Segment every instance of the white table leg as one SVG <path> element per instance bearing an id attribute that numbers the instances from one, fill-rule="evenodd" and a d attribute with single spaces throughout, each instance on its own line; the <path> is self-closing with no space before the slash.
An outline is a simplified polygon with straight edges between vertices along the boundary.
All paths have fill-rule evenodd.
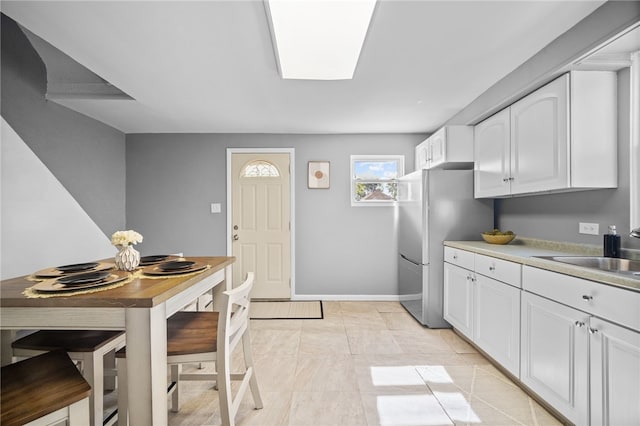
<path id="1" fill-rule="evenodd" d="M 126 308 L 126 318 L 127 376 L 129 420 L 131 425 L 153 426 L 160 426 L 168 424 L 167 403 L 167 375 L 166 308 L 164 303 L 150 309 L 140 308 Z"/>

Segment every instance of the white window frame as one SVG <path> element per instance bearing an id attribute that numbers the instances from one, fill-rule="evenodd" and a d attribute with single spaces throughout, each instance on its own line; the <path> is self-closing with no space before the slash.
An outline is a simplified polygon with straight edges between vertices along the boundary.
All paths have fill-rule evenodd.
<path id="1" fill-rule="evenodd" d="M 367 182 L 382 182 L 386 183 L 393 182 L 397 182 L 398 178 L 404 175 L 404 155 L 351 155 L 350 160 L 350 192 L 351 206 L 357 207 L 368 206 L 394 206 L 396 200 L 377 200 L 357 201 L 355 188 L 357 183 L 355 175 L 354 165 L 356 161 L 364 161 L 369 160 L 374 162 L 377 161 L 398 161 L 398 176 L 394 179 L 367 180 Z"/>

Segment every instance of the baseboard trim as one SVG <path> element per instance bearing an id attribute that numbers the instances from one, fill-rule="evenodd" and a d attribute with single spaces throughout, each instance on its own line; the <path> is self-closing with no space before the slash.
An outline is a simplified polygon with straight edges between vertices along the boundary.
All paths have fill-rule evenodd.
<path id="1" fill-rule="evenodd" d="M 333 301 L 400 301 L 402 296 L 394 295 L 317 295 L 311 295 L 303 294 L 305 295 L 295 294 L 297 295 L 292 295 L 291 300 L 294 301 L 310 300 Z"/>

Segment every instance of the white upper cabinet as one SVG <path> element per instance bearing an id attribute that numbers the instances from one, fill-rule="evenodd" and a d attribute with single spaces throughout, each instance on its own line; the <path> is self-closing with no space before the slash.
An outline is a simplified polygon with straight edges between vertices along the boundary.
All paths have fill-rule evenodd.
<path id="1" fill-rule="evenodd" d="M 517 194 L 545 191 L 569 187 L 567 158 L 569 147 L 568 105 L 569 91 L 569 76 L 565 75 L 538 90 L 512 105 L 510 109 L 510 128 L 511 150 L 510 154 L 511 174 L 511 194 Z"/>
<path id="2" fill-rule="evenodd" d="M 476 198 L 484 198 L 501 196 L 510 193 L 510 183 L 509 178 L 511 174 L 510 163 L 510 117 L 509 110 L 505 109 L 475 126 L 474 131 L 475 153 L 475 162 L 474 181 Z"/>
<path id="3" fill-rule="evenodd" d="M 415 147 L 415 170 L 428 169 L 430 156 L 429 149 L 429 139 L 427 139 Z"/>
<path id="4" fill-rule="evenodd" d="M 471 168 L 473 163 L 473 127 L 469 126 L 445 126 L 434 133 L 427 139 L 416 147 L 415 157 L 416 165 L 416 170 L 423 169 L 444 168 L 442 169 L 465 168 Z"/>
<path id="5" fill-rule="evenodd" d="M 549 192 L 617 187 L 616 73 L 607 71 L 575 71 L 563 75 L 475 126 L 474 131 L 475 173 L 475 198 L 500 197 Z"/>

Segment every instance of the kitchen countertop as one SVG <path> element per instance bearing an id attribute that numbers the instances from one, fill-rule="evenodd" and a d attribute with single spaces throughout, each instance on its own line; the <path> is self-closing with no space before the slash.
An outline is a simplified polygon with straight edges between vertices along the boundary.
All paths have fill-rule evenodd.
<path id="1" fill-rule="evenodd" d="M 626 289 L 632 291 L 640 292 L 640 278 L 632 278 L 618 273 L 600 271 L 595 269 L 576 266 L 546 259 L 541 259 L 533 256 L 602 256 L 602 248 L 598 246 L 558 242 L 518 237 L 509 244 L 505 245 L 490 244 L 483 241 L 445 241 L 444 246 L 460 249 L 547 270 L 590 280 Z"/>

